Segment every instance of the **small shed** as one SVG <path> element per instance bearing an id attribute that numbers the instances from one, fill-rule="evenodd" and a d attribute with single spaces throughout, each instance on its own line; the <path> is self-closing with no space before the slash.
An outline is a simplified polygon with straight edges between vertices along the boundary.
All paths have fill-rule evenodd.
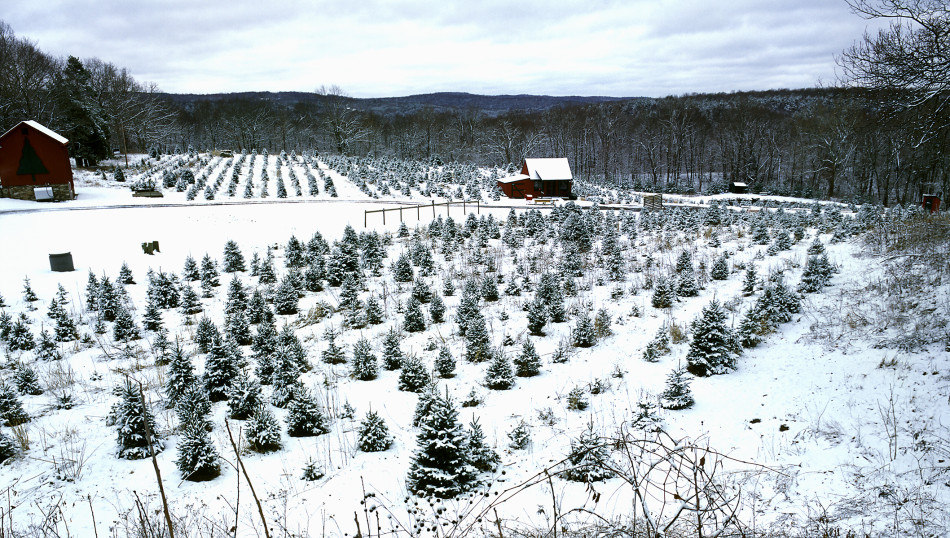
<path id="1" fill-rule="evenodd" d="M 935 213 L 939 211 L 941 201 L 940 194 L 923 194 L 922 205 L 923 209 L 928 211 L 931 213 Z"/>
<path id="2" fill-rule="evenodd" d="M 521 174 L 529 177 L 533 184 L 537 196 L 570 198 L 571 194 L 573 178 L 572 172 L 567 158 L 525 158 Z"/>
<path id="3" fill-rule="evenodd" d="M 662 194 L 643 194 L 643 211 L 662 211 L 663 206 Z"/>
<path id="4" fill-rule="evenodd" d="M 732 181 L 729 185 L 729 192 L 735 194 L 744 194 L 748 193 L 748 185 L 743 182 L 738 182 Z"/>
<path id="5" fill-rule="evenodd" d="M 68 140 L 37 122 L 31 120 L 21 122 L 0 136 L 0 196 L 10 198 L 29 200 L 37 200 L 37 193 L 41 194 L 40 198 L 48 198 L 50 192 L 53 200 L 70 200 L 76 197 L 68 151 Z"/>
<path id="6" fill-rule="evenodd" d="M 508 198 L 519 199 L 528 196 L 534 197 L 544 195 L 535 190 L 533 182 L 528 175 L 520 174 L 511 176 L 498 179 L 498 186 Z"/>

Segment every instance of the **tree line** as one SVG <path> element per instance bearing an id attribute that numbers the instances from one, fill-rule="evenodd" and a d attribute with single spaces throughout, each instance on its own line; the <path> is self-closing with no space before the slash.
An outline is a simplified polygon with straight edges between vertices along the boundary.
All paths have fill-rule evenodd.
<path id="1" fill-rule="evenodd" d="M 247 150 L 313 150 L 324 153 L 383 156 L 438 162 L 459 161 L 516 168 L 525 157 L 567 157 L 576 177 L 613 186 L 663 192 L 722 192 L 730 182 L 747 183 L 752 191 L 880 203 L 886 205 L 916 203 L 924 192 L 950 192 L 950 162 L 945 151 L 948 135 L 947 46 L 948 12 L 922 2 L 898 0 L 852 1 L 853 10 L 864 17 L 892 19 L 892 27 L 858 41 L 841 55 L 842 87 L 691 95 L 563 104 L 542 109 L 496 111 L 469 105 L 424 104 L 380 110 L 332 85 L 295 99 L 278 99 L 274 94 L 185 96 L 162 94 L 155 85 L 138 83 L 126 70 L 97 59 L 53 59 L 0 21 L 0 123 L 7 128 L 22 119 L 37 119 L 75 141 L 72 154 L 92 162 L 113 150 L 128 152 L 226 149 Z"/>

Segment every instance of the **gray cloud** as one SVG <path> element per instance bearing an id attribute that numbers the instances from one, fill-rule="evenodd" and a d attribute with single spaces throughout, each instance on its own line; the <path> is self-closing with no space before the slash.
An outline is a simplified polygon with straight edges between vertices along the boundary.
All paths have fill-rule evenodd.
<path id="1" fill-rule="evenodd" d="M 738 0 L 714 3 L 703 0 L 482 1 L 354 0 L 244 2 L 173 0 L 122 1 L 52 0 L 40 4 L 22 2 L 0 8 L 0 17 L 17 32 L 53 54 L 100 58 L 128 68 L 138 79 L 156 82 L 164 91 L 205 93 L 252 90 L 312 90 L 322 84 L 338 84 L 355 96 L 385 96 L 440 91 L 634 96 L 812 86 L 834 78 L 834 56 L 860 36 L 868 23 L 851 14 L 843 0 Z"/>

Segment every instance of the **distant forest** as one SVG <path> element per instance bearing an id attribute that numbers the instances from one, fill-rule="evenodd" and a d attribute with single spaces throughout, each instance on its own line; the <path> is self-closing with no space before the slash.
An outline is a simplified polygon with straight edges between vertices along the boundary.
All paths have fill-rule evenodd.
<path id="1" fill-rule="evenodd" d="M 754 191 L 879 203 L 886 205 L 916 203 L 924 192 L 950 192 L 947 128 L 923 128 L 921 118 L 943 117 L 944 111 L 896 108 L 893 92 L 852 88 L 822 88 L 644 98 L 518 96 L 485 96 L 462 93 L 442 93 L 393 98 L 356 99 L 336 87 L 322 87 L 311 93 L 299 92 L 181 95 L 162 93 L 155 85 L 136 81 L 125 69 L 101 60 L 51 57 L 0 20 L 0 127 L 4 132 L 21 120 L 34 119 L 65 135 L 72 143 L 71 152 L 81 164 L 93 165 L 114 152 L 235 150 L 302 151 L 444 162 L 457 161 L 516 167 L 524 157 L 567 157 L 577 178 L 614 186 L 664 192 L 715 192 L 724 190 L 729 181 L 747 182 Z"/>

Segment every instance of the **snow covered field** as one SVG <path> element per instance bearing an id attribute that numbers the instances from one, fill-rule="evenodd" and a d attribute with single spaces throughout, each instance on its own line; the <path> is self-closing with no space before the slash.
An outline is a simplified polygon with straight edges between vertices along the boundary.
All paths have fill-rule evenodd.
<path id="1" fill-rule="evenodd" d="M 199 261 L 207 253 L 221 265 L 225 242 L 236 240 L 247 261 L 272 249 L 279 280 L 285 273 L 285 248 L 291 235 L 306 243 L 316 231 L 333 244 L 347 228 L 391 234 L 392 241 L 378 277 L 367 271 L 360 299 L 378 298 L 385 314 L 382 324 L 347 329 L 343 312 L 307 318 L 323 302 L 336 309 L 342 300 L 339 286 L 302 294 L 298 314 L 275 316 L 278 330 L 289 323 L 314 367 L 299 377 L 318 397 L 329 419 L 329 433 L 311 437 L 281 437 L 282 449 L 268 454 L 245 452 L 242 458 L 273 536 L 336 536 L 408 530 L 417 519 L 449 523 L 435 534 L 532 528 L 549 531 L 557 514 L 566 528 L 604 523 L 590 512 L 618 525 L 641 511 L 632 504 L 635 487 L 617 477 L 588 485 L 555 477 L 524 489 L 517 486 L 547 468 L 554 474 L 581 432 L 588 428 L 607 439 L 632 430 L 649 402 L 662 429 L 685 446 L 709 447 L 708 466 L 717 466 L 715 486 L 738 497 L 720 516 L 734 512 L 746 532 L 820 536 L 834 527 L 872 536 L 938 536 L 949 532 L 950 376 L 945 337 L 907 349 L 882 344 L 901 335 L 869 332 L 867 284 L 886 278 L 881 257 L 868 255 L 858 239 L 831 244 L 835 223 L 808 227 L 805 238 L 774 254 L 752 240 L 752 224 L 768 218 L 773 239 L 784 228 L 778 218 L 738 213 L 725 225 L 668 222 L 649 225 L 618 214 L 625 277 L 617 283 L 605 277 L 603 211 L 593 220 L 597 234 L 565 301 L 568 321 L 544 325 L 545 336 L 528 335 L 526 308 L 544 271 L 564 273 L 557 224 L 544 218 L 545 229 L 513 248 L 494 238 L 478 253 L 478 231 L 443 254 L 441 238 L 419 237 L 435 254 L 435 271 L 422 279 L 440 294 L 448 278 L 455 283 L 444 322 L 432 323 L 425 304 L 425 330 L 402 335 L 402 353 L 418 355 L 430 369 L 442 345 L 448 346 L 458 363 L 456 376 L 437 381 L 455 401 L 463 425 L 476 417 L 502 462 L 497 472 L 482 475 L 488 495 L 443 503 L 440 516 L 420 515 L 405 487 L 420 428 L 411 425 L 419 395 L 399 389 L 399 371 L 382 369 L 372 382 L 350 378 L 350 364 L 331 365 L 321 361 L 328 326 L 350 359 L 353 344 L 365 336 L 381 359 L 383 334 L 401 325 L 413 283 L 397 283 L 389 266 L 410 249 L 412 237 L 398 237 L 399 217 L 370 215 L 364 229 L 364 211 L 430 200 L 417 193 L 372 198 L 336 173 L 337 196 L 200 200 L 166 189 L 164 199 L 136 198 L 112 182 L 80 177 L 77 200 L 48 205 L 0 199 L 0 293 L 13 320 L 25 313 L 35 336 L 52 325 L 46 310 L 61 284 L 85 342 L 59 343 L 64 359 L 43 362 L 34 351 L 3 350 L 3 378 L 12 384 L 18 363 L 33 367 L 44 393 L 18 396 L 31 419 L 17 430 L 2 428 L 25 449 L 0 465 L 0 489 L 7 501 L 0 510 L 0 529 L 49 536 L 131 535 L 141 526 L 139 507 L 153 525 L 162 525 L 161 501 L 151 461 L 119 459 L 115 426 L 106 425 L 116 387 L 126 377 L 143 382 L 165 450 L 156 456 L 173 517 L 181 521 L 181 534 L 263 536 L 257 507 L 238 469 L 225 426 L 227 402 L 213 404 L 211 437 L 223 461 L 220 476 L 204 483 L 184 480 L 176 465 L 179 432 L 176 412 L 163 406 L 167 366 L 155 366 L 152 331 L 127 346 L 112 340 L 112 330 L 93 336 L 96 314 L 85 310 L 87 274 L 115 278 L 124 262 L 136 280 L 125 287 L 136 324 L 142 328 L 149 270 L 180 274 L 187 255 Z M 744 266 L 755 265 L 760 281 L 780 269 L 791 288 L 797 286 L 816 236 L 840 270 L 822 292 L 804 294 L 801 310 L 755 347 L 742 350 L 734 372 L 691 380 L 694 407 L 677 411 L 654 408 L 670 371 L 687 362 L 692 322 L 713 299 L 726 304 L 729 325 L 735 327 L 762 292 L 743 295 Z M 465 361 L 466 339 L 458 334 L 457 310 L 466 278 L 501 275 L 499 300 L 480 302 L 492 345 L 517 358 L 529 338 L 543 359 L 539 376 L 517 378 L 511 391 L 483 387 L 486 364 Z M 646 284 L 671 273 L 682 251 L 690 251 L 700 289 L 696 297 L 682 297 L 670 308 L 654 308 Z M 552 361 L 560 345 L 571 340 L 579 316 L 608 313 L 612 332 L 589 347 L 572 347 L 565 363 Z M 360 422 L 370 409 L 380 413 L 394 439 L 390 449 L 372 454 L 357 450 Z M 171 338 L 179 337 L 201 373 L 205 356 L 194 346 L 195 326 L 176 308 L 161 312 Z M 946 281 L 936 281 L 908 314 L 949 318 Z M 222 331 L 230 274 L 222 272 L 212 297 L 201 299 L 203 311 Z M 521 219 L 533 205 L 506 200 L 482 202 L 480 215 L 503 225 L 512 210 Z M 645 347 L 663 327 L 674 337 L 670 352 L 652 363 L 642 360 Z M 72 252 L 76 272 L 50 272 L 48 253 Z M 532 440 L 525 449 L 511 449 L 509 434 L 523 421 Z M 714 260 L 728 251 L 729 274 L 725 281 L 707 278 Z M 646 501 L 658 521 L 669 517 L 678 501 Z M 22 297 L 24 277 L 39 297 L 33 311 Z M 432 221 L 424 209 L 420 223 L 412 210 L 405 213 L 410 231 Z M 312 460 L 325 476 L 316 480 L 303 480 L 303 468 Z M 590 407 L 570 410 L 572 389 L 580 389 Z M 239 271 L 236 276 L 250 291 L 258 286 L 258 277 Z M 76 401 L 72 409 L 57 409 L 55 399 L 66 392 Z M 140 245 L 158 240 L 161 252 L 146 256 Z M 460 206 L 447 209 L 458 226 L 466 222 Z M 474 407 L 460 407 L 473 391 L 484 401 Z M 512 278 L 522 283 L 518 296 L 505 293 Z M 287 410 L 271 407 L 283 427 Z M 243 347 L 253 373 L 251 347 Z M 245 421 L 229 420 L 235 433 Z"/>

